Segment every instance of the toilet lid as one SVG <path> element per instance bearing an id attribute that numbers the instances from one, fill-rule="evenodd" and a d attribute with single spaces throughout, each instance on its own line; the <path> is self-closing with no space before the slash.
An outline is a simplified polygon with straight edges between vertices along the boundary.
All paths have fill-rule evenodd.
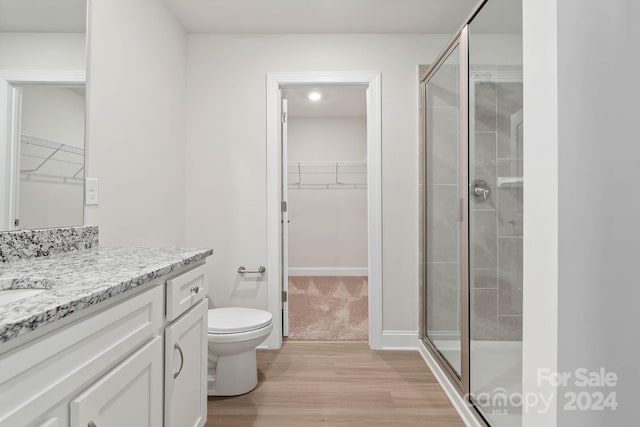
<path id="1" fill-rule="evenodd" d="M 272 320 L 272 314 L 266 311 L 251 308 L 231 307 L 226 308 L 208 309 L 208 333 L 226 334 L 250 331 L 262 328 L 270 324 Z"/>

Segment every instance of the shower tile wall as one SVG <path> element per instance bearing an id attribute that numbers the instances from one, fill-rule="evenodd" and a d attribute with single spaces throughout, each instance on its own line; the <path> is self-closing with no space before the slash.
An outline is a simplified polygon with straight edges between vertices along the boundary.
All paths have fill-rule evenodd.
<path id="1" fill-rule="evenodd" d="M 475 113 L 472 119 L 470 153 L 472 169 L 470 173 L 471 179 L 482 179 L 488 183 L 491 191 L 488 201 L 470 201 L 472 267 L 471 290 L 472 306 L 471 337 L 476 340 L 522 340 L 522 334 L 522 163 L 522 147 L 521 128 L 518 124 L 518 116 L 522 110 L 522 84 L 518 82 L 503 82 L 500 76 L 501 71 L 514 71 L 497 67 L 471 71 L 471 75 L 476 77 L 471 101 L 474 107 Z"/>

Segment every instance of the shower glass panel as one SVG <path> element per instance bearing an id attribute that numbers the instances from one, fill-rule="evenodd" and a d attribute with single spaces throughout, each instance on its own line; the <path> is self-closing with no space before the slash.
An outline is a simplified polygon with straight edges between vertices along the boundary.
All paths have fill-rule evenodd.
<path id="1" fill-rule="evenodd" d="M 521 33 L 504 33 L 487 36 L 481 33 L 481 29 L 491 28 L 490 17 L 497 13 L 501 3 L 488 2 L 469 25 L 469 165 L 470 335 L 470 393 L 472 401 L 491 426 L 521 426 L 521 406 L 510 406 L 522 392 L 522 333 L 523 161 L 523 102 Z M 522 17 L 519 12 L 508 19 L 517 24 Z M 502 47 L 497 56 L 496 49 L 498 45 Z"/>
<path id="2" fill-rule="evenodd" d="M 458 167 L 459 126 L 460 114 L 459 47 L 456 47 L 450 54 L 426 85 L 425 101 L 426 159 L 425 169 L 426 199 L 425 209 L 426 237 L 426 336 L 459 378 L 462 372 L 461 365 L 461 282 L 459 276 L 460 265 L 458 241 L 458 202 L 459 198 L 458 181 L 459 172 Z"/>

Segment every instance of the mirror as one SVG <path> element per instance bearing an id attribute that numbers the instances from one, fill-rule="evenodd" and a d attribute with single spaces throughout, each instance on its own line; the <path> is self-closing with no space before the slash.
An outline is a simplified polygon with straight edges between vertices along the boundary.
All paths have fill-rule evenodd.
<path id="1" fill-rule="evenodd" d="M 84 221 L 85 107 L 86 31 L 87 0 L 0 0 L 0 231 L 82 225 Z"/>

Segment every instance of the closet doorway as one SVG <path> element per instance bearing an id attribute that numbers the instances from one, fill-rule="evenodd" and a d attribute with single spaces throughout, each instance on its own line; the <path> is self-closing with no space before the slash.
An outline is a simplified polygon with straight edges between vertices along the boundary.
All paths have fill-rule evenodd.
<path id="1" fill-rule="evenodd" d="M 286 266 L 283 279 L 287 300 L 284 305 L 283 318 L 283 335 L 290 340 L 335 341 L 368 341 L 367 206 L 367 132 L 366 85 L 313 85 L 283 87 L 283 191 L 288 206 L 283 214 L 283 260 Z"/>
<path id="2" fill-rule="evenodd" d="M 273 316 L 273 331 L 265 343 L 266 347 L 276 349 L 281 347 L 283 338 L 289 335 L 289 225 L 298 226 L 296 217 L 289 219 L 289 194 L 303 189 L 290 189 L 287 181 L 303 183 L 303 163 L 332 163 L 332 174 L 314 174 L 312 182 L 307 174 L 307 184 L 323 184 L 315 180 L 332 176 L 332 184 L 324 183 L 324 190 L 335 192 L 347 191 L 336 187 L 352 186 L 350 190 L 366 192 L 366 231 L 366 265 L 346 265 L 353 273 L 364 277 L 362 267 L 366 266 L 366 283 L 368 344 L 373 349 L 382 348 L 382 170 L 381 166 L 382 136 L 380 72 L 338 71 L 320 71 L 316 72 L 267 73 L 267 82 L 267 257 L 268 307 Z M 287 140 L 290 115 L 287 96 L 292 97 L 295 89 L 307 88 L 303 96 L 309 97 L 309 89 L 321 90 L 330 87 L 344 88 L 361 88 L 365 95 L 366 127 L 366 150 L 338 165 L 338 180 L 336 184 L 336 162 L 340 160 L 328 151 L 330 141 L 324 138 L 314 150 L 325 157 L 309 157 L 289 158 Z M 305 272 L 293 270 L 295 274 L 310 274 L 323 282 L 325 276 L 318 275 L 319 268 L 311 272 L 310 265 L 299 264 L 291 267 L 310 268 Z M 335 241 L 332 247 L 333 252 L 354 247 L 351 242 Z M 366 169 L 366 180 L 346 181 L 362 174 L 362 169 Z M 327 275 L 330 269 L 336 270 L 336 265 L 319 265 L 328 269 L 322 272 Z M 345 207 L 336 204 L 328 207 L 338 212 Z M 333 106 L 334 110 L 342 107 L 342 102 L 338 102 Z M 303 262 L 300 258 L 291 258 L 294 263 Z M 347 276 L 347 281 L 351 281 L 356 276 Z M 353 173 L 345 174 L 346 167 Z M 310 209 L 316 216 L 321 213 Z M 300 162 L 300 174 L 296 162 Z M 361 158 L 364 152 L 366 159 Z"/>

